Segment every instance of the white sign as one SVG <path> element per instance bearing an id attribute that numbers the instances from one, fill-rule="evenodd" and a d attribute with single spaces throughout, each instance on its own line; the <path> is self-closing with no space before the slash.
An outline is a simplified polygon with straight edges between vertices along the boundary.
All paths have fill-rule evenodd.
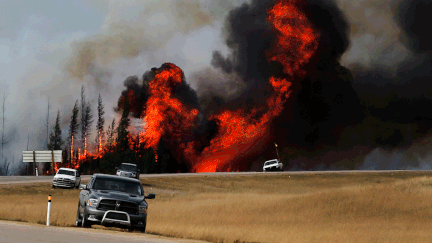
<path id="1" fill-rule="evenodd" d="M 54 157 L 54 162 L 62 162 L 62 150 L 56 150 L 52 151 L 46 150 L 48 151 L 23 151 L 23 162 L 53 162 L 52 160 Z"/>

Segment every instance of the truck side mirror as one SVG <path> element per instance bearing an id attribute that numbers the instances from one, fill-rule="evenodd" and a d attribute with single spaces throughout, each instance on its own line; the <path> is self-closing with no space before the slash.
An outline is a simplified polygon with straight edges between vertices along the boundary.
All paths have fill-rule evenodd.
<path id="1" fill-rule="evenodd" d="M 146 195 L 145 198 L 146 199 L 155 199 L 155 194 L 151 193 L 150 193 Z"/>
<path id="2" fill-rule="evenodd" d="M 87 185 L 85 184 L 80 184 L 79 188 L 83 190 L 88 190 Z"/>

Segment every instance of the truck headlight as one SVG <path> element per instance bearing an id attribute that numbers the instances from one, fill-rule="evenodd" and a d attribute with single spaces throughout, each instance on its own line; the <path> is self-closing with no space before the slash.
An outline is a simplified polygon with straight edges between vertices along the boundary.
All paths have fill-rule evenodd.
<path id="1" fill-rule="evenodd" d="M 88 201 L 87 205 L 94 207 L 97 207 L 98 201 L 98 199 L 88 199 Z"/>
<path id="2" fill-rule="evenodd" d="M 140 204 L 139 207 L 139 212 L 140 214 L 147 213 L 148 205 L 146 204 Z"/>

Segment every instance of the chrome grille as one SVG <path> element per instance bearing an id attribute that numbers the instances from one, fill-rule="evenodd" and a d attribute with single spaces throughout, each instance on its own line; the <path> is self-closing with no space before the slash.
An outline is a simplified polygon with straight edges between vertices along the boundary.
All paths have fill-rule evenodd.
<path id="1" fill-rule="evenodd" d="M 134 203 L 130 202 L 122 201 L 118 200 L 106 199 L 102 199 L 98 205 L 98 207 L 97 208 L 101 210 L 112 210 L 121 211 L 125 212 L 129 214 L 138 214 L 138 205 Z"/>

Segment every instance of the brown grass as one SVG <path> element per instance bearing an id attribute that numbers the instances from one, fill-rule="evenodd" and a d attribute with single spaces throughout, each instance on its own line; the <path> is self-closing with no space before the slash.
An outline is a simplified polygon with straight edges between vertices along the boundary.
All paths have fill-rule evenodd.
<path id="1" fill-rule="evenodd" d="M 188 177 L 156 178 L 142 179 L 146 192 L 158 193 L 156 200 L 149 200 L 148 233 L 216 242 L 428 242 L 432 237 L 432 173 L 410 172 L 376 173 L 372 172 L 358 173 L 311 174 L 269 175 L 262 174 L 251 176 L 212 176 L 204 175 Z M 45 224 L 46 217 L 47 195 L 53 194 L 51 225 L 72 226 L 75 220 L 79 190 L 51 190 L 50 183 L 30 186 L 0 186 L 0 219 L 15 220 Z"/>

